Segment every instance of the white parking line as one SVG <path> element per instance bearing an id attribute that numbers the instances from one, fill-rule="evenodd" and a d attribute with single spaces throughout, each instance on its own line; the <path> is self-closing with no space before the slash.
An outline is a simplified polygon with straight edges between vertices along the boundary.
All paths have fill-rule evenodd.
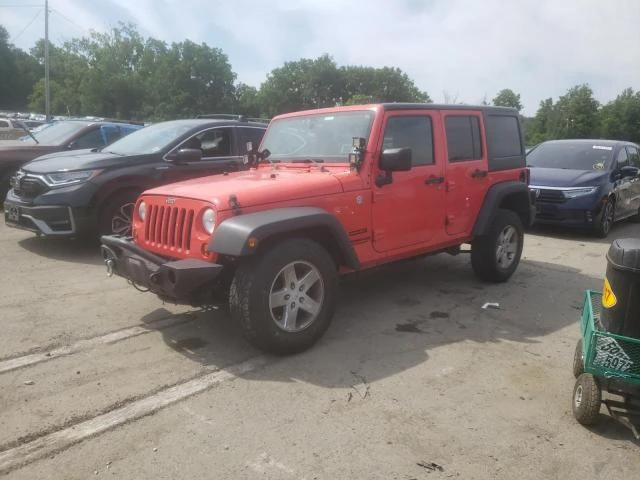
<path id="1" fill-rule="evenodd" d="M 25 444 L 0 453 L 0 475 L 41 458 L 63 450 L 83 440 L 101 433 L 118 426 L 151 414 L 172 404 L 191 396 L 202 392 L 218 384 L 235 378 L 263 366 L 267 363 L 267 357 L 260 356 L 229 367 L 163 390 L 151 396 L 136 401 L 130 404 L 78 424 L 44 436 Z"/>
<path id="2" fill-rule="evenodd" d="M 0 361 L 0 373 L 3 373 L 27 366 L 50 360 L 62 356 L 73 354 L 100 345 L 114 343 L 126 339 L 159 330 L 161 330 L 194 320 L 192 316 L 178 315 L 159 320 L 148 325 L 139 325 L 110 333 L 100 336 L 82 340 L 70 345 L 52 349 L 48 351 L 35 353 Z"/>

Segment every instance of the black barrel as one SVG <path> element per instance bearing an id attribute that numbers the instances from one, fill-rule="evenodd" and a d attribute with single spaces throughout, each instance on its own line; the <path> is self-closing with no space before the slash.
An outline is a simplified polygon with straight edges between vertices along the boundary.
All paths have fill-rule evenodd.
<path id="1" fill-rule="evenodd" d="M 612 333 L 634 338 L 640 338 L 640 238 L 628 238 L 615 240 L 611 245 L 606 256 L 608 262 L 602 297 L 602 305 L 601 322 L 605 330 Z"/>

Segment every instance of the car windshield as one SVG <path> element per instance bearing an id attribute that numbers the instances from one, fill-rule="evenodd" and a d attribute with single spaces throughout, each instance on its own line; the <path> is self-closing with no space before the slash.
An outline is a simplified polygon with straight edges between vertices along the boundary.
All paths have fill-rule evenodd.
<path id="1" fill-rule="evenodd" d="M 611 163 L 613 155 L 613 146 L 604 144 L 581 142 L 550 142 L 541 144 L 532 150 L 527 156 L 527 165 L 533 167 L 554 168 L 576 170 L 602 170 L 608 168 Z"/>
<path id="2" fill-rule="evenodd" d="M 269 160 L 280 161 L 289 161 L 320 160 L 327 162 L 344 163 L 348 162 L 348 156 L 353 148 L 353 137 L 368 138 L 374 115 L 374 111 L 349 111 L 347 112 L 314 114 L 281 119 L 272 121 L 265 136 L 261 149 L 268 149 L 270 153 Z"/>
<path id="3" fill-rule="evenodd" d="M 140 129 L 118 140 L 103 150 L 123 156 L 127 155 L 148 154 L 160 151 L 171 145 L 180 137 L 195 126 L 194 122 L 182 121 L 173 121 L 154 124 Z"/>
<path id="4" fill-rule="evenodd" d="M 32 132 L 33 136 L 37 139 L 38 143 L 46 145 L 62 145 L 69 142 L 74 135 L 88 125 L 86 122 L 64 121 L 59 121 L 51 124 L 36 132 Z M 33 139 L 27 135 L 20 138 L 22 141 L 35 143 Z"/>

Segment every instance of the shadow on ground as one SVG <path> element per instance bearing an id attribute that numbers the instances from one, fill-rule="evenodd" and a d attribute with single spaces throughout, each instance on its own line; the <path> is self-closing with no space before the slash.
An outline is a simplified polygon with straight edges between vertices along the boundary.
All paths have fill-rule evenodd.
<path id="1" fill-rule="evenodd" d="M 47 237 L 39 237 L 35 236 L 22 239 L 18 243 L 20 246 L 31 253 L 54 260 L 75 263 L 82 263 L 92 265 L 97 265 L 104 264 L 100 252 L 100 245 L 97 240 L 89 239 L 78 239 Z"/>
<path id="2" fill-rule="evenodd" d="M 622 221 L 614 225 L 609 235 L 605 238 L 599 238 L 589 232 L 582 229 L 561 227 L 553 225 L 535 225 L 529 229 L 528 233 L 548 237 L 557 238 L 585 243 L 594 243 L 609 244 L 616 239 L 634 237 L 640 237 L 640 223 L 636 223 L 629 221 Z"/>

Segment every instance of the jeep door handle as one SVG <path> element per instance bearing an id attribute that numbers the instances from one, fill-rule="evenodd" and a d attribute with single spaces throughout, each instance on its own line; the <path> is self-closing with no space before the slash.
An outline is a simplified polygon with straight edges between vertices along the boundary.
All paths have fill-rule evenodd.
<path id="1" fill-rule="evenodd" d="M 444 182 L 445 178 L 444 177 L 440 177 L 432 176 L 425 180 L 425 184 L 429 185 L 434 184 L 440 184 Z"/>
<path id="2" fill-rule="evenodd" d="M 477 169 L 471 173 L 471 177 L 474 178 L 481 178 L 486 177 L 488 173 L 487 171 Z"/>

